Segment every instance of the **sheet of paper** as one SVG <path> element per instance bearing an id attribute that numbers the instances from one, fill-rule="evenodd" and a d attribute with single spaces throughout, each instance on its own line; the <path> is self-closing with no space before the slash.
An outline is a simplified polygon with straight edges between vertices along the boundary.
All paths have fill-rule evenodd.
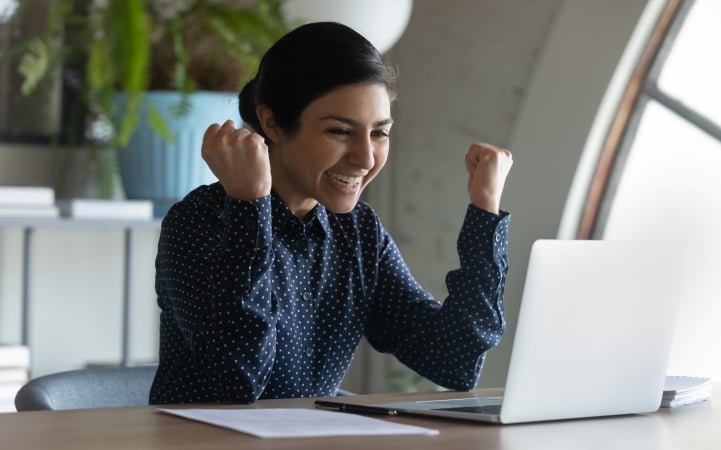
<path id="1" fill-rule="evenodd" d="M 226 428 L 256 436 L 268 438 L 275 437 L 285 438 L 296 437 L 385 435 L 407 435 L 411 434 L 430 435 L 438 435 L 437 430 L 397 423 L 385 420 L 354 414 L 313 409 L 175 409 L 160 408 L 159 412 L 169 414 Z"/>

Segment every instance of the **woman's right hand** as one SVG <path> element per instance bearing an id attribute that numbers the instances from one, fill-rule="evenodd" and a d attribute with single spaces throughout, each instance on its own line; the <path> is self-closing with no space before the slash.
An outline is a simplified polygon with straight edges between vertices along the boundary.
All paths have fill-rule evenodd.
<path id="1" fill-rule="evenodd" d="M 236 128 L 232 120 L 228 120 L 221 125 L 216 123 L 209 126 L 204 135 L 201 151 L 202 157 L 213 173 L 218 178 L 228 197 L 239 200 L 252 201 L 266 196 L 270 194 L 272 182 L 268 148 L 262 136 L 244 128 Z"/>

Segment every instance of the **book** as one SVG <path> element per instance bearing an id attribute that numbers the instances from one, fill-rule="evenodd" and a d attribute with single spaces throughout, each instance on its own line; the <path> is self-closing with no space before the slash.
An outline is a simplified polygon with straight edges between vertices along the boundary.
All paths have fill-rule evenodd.
<path id="1" fill-rule="evenodd" d="M 2 185 L 0 188 L 0 205 L 7 206 L 31 205 L 36 206 L 52 206 L 55 202 L 55 193 L 54 188 L 42 186 L 12 186 Z"/>
<path id="2" fill-rule="evenodd" d="M 0 368 L 0 385 L 7 383 L 26 383 L 29 379 L 29 374 L 27 368 L 19 368 Z"/>
<path id="3" fill-rule="evenodd" d="M 4 399 L 0 398 L 0 413 L 16 412 L 16 409 L 14 403 L 14 397 L 12 400 L 8 399 Z"/>
<path id="4" fill-rule="evenodd" d="M 15 382 L 13 383 L 0 383 L 0 412 L 15 412 L 16 410 L 14 403 L 15 396 L 25 383 L 19 382 Z"/>
<path id="5" fill-rule="evenodd" d="M 705 401 L 710 399 L 713 383 L 711 378 L 702 377 L 680 376 L 667 376 L 665 381 L 664 390 L 661 403 L 661 407 L 673 407 L 691 404 Z"/>
<path id="6" fill-rule="evenodd" d="M 47 218 L 55 218 L 59 217 L 59 208 L 55 205 L 40 206 L 26 205 L 4 205 L 0 204 L 0 219 Z"/>
<path id="7" fill-rule="evenodd" d="M 27 346 L 19 345 L 0 345 L 0 412 L 12 412 L 16 411 L 14 404 L 15 397 L 20 388 L 28 382 L 29 378 L 30 356 L 30 351 Z"/>
<path id="8" fill-rule="evenodd" d="M 58 201 L 58 206 L 60 210 L 60 214 L 64 217 L 79 219 L 112 219 L 135 220 L 153 220 L 153 203 L 149 200 L 107 200 L 75 198 L 74 199 L 62 200 Z"/>
<path id="9" fill-rule="evenodd" d="M 30 368 L 30 351 L 28 347 L 23 345 L 0 345 L 0 369 L 7 368 Z"/>

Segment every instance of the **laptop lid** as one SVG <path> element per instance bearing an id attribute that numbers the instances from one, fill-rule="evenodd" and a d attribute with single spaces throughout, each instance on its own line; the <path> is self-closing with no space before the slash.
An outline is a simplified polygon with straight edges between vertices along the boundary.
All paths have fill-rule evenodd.
<path id="1" fill-rule="evenodd" d="M 683 284 L 684 244 L 679 242 L 574 240 L 537 240 L 532 247 L 502 403 L 499 412 L 488 412 L 488 407 L 475 408 L 468 402 L 497 403 L 502 399 L 473 399 L 414 402 L 383 405 L 401 412 L 502 423 L 530 422 L 652 412 L 657 410 L 660 404 Z"/>

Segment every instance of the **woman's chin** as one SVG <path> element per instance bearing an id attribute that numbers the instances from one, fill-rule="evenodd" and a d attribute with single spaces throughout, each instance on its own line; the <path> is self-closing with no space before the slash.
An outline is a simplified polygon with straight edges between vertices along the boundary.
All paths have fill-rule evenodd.
<path id="1" fill-rule="evenodd" d="M 329 183 L 329 185 L 324 187 L 327 189 L 321 194 L 322 198 L 317 198 L 317 200 L 329 210 L 335 213 L 347 213 L 353 210 L 359 201 L 360 195 L 363 189 L 360 185 L 349 186 L 347 185 L 343 186 L 338 183 Z"/>
<path id="2" fill-rule="evenodd" d="M 319 201 L 326 209 L 334 213 L 340 214 L 349 213 L 354 209 L 358 202 L 358 196 L 353 196 L 353 198 L 341 199 L 333 198 L 335 199 L 325 199 L 325 201 Z"/>

